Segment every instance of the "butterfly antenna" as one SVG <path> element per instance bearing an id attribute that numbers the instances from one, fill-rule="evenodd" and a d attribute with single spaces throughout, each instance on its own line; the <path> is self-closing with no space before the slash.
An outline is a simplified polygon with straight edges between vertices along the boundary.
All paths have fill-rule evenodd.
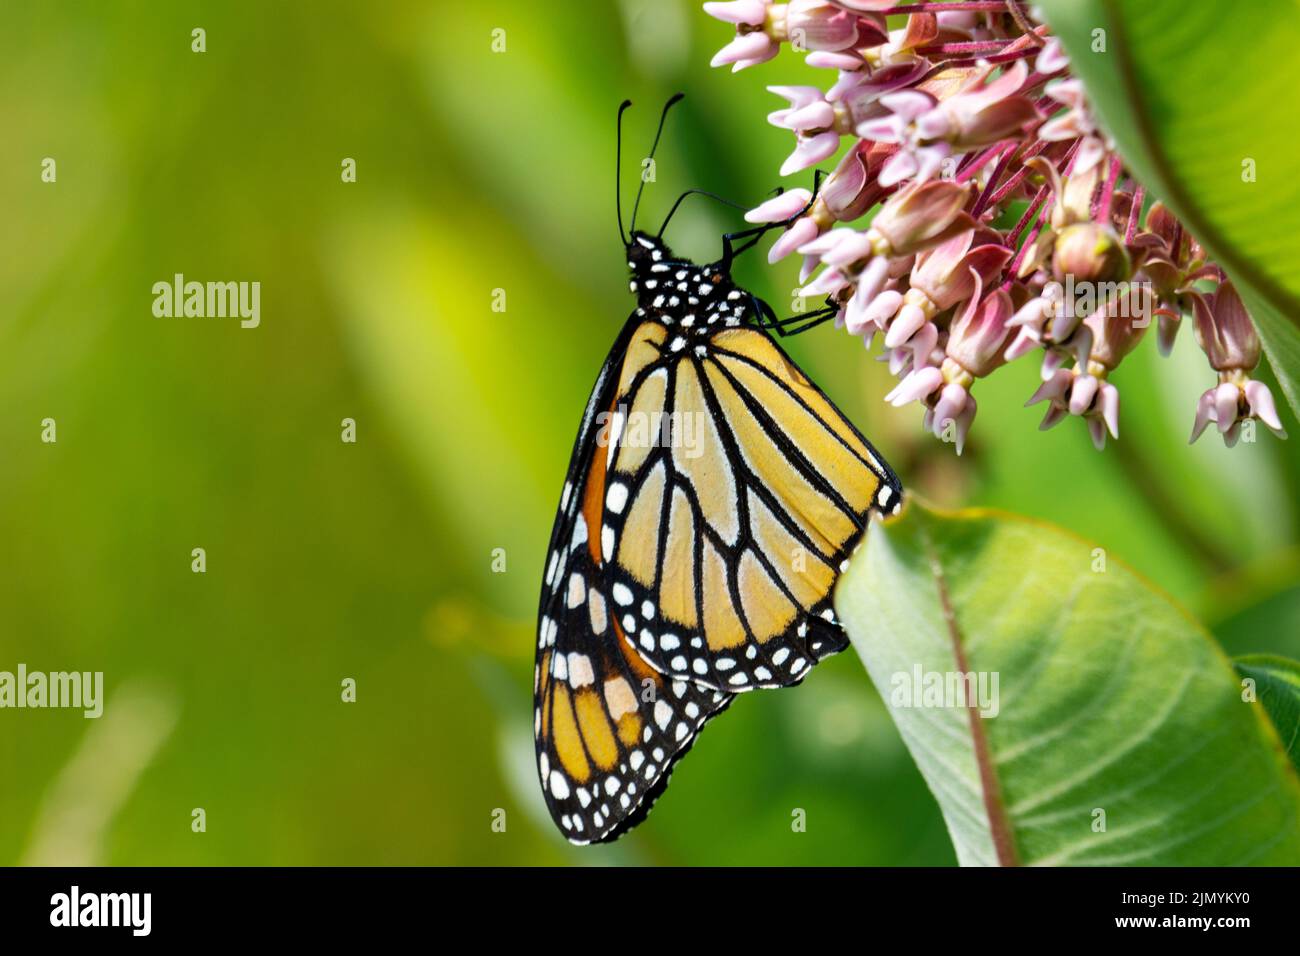
<path id="1" fill-rule="evenodd" d="M 677 199 L 657 233 L 658 239 L 662 237 L 675 213 L 685 200 L 692 195 L 701 195 L 712 199 L 720 203 L 741 211 L 747 211 L 748 207 L 703 189 L 690 189 L 685 192 Z"/>
<path id="2" fill-rule="evenodd" d="M 685 96 L 680 92 L 673 95 L 664 106 L 648 159 L 653 160 L 664 126 L 669 109 Z M 631 229 L 634 233 L 637 214 L 646 181 L 643 170 L 632 213 Z"/>
<path id="3" fill-rule="evenodd" d="M 630 241 L 624 230 L 621 209 L 621 135 L 623 112 L 633 104 L 631 100 L 625 99 L 618 108 L 616 125 L 616 208 L 618 219 L 618 227 L 621 239 L 625 245 Z"/>

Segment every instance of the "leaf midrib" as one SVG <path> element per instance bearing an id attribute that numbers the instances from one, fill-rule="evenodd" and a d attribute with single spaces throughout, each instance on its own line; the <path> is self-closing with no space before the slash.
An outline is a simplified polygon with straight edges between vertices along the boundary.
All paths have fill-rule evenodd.
<path id="1" fill-rule="evenodd" d="M 967 699 L 967 710 L 973 749 L 980 780 L 983 802 L 988 825 L 998 864 L 1002 866 L 1018 866 L 1019 862 L 1009 818 L 1001 791 L 1000 781 L 992 757 L 988 740 L 984 732 L 978 702 Z M 951 602 L 945 573 L 927 529 L 922 528 L 920 537 L 939 598 L 941 609 L 951 642 L 955 669 L 962 674 L 970 673 L 965 651 L 963 635 Z"/>

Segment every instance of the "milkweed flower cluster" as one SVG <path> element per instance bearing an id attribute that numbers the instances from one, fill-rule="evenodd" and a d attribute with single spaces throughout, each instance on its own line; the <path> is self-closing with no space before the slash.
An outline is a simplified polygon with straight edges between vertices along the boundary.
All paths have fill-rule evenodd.
<path id="1" fill-rule="evenodd" d="M 771 61 L 784 45 L 805 54 L 808 65 L 828 71 L 827 86 L 769 86 L 784 103 L 767 121 L 794 134 L 795 146 L 779 172 L 796 174 L 844 153 L 818 190 L 792 189 L 748 212 L 749 222 L 787 225 L 768 255 L 772 263 L 793 254 L 802 255 L 801 294 L 827 297 L 838 309 L 837 323 L 872 348 L 878 342 L 898 384 L 885 398 L 894 405 L 922 404 L 925 427 L 961 451 L 976 413 L 975 382 L 1030 353 L 1039 357 L 1042 383 L 1026 404 L 1047 402 L 1044 430 L 1072 416 L 1083 419 L 1097 448 L 1119 435 L 1120 396 L 1111 374 L 1155 323 L 1158 351 L 1169 354 L 1185 315 L 1191 316 L 1195 336 L 1220 382 L 1200 396 L 1190 440 L 1195 441 L 1212 422 L 1229 446 L 1239 439 L 1244 421 L 1255 418 L 1285 438 L 1271 391 L 1251 375 L 1260 362 L 1260 339 L 1233 284 L 1163 204 L 1149 202 L 1091 113 L 1086 93 L 1058 42 L 1019 0 L 898 4 L 892 0 L 736 0 L 703 4 L 705 12 L 735 28 L 735 35 L 711 61 L 738 71 Z"/>

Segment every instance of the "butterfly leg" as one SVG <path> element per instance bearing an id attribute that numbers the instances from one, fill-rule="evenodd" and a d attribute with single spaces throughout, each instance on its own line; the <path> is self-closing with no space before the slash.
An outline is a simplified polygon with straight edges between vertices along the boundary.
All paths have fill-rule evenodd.
<path id="1" fill-rule="evenodd" d="M 828 301 L 827 305 L 811 312 L 797 314 L 784 319 L 778 319 L 770 304 L 753 296 L 753 305 L 759 317 L 759 325 L 766 330 L 776 333 L 779 337 L 793 336 L 809 330 L 835 317 L 839 311 L 839 306 Z"/>
<path id="2" fill-rule="evenodd" d="M 723 240 L 724 253 L 722 260 L 723 267 L 729 271 L 735 257 L 753 247 L 768 231 L 778 228 L 787 228 L 808 212 L 816 200 L 824 175 L 819 169 L 814 174 L 814 186 L 812 194 L 808 202 L 800 211 L 784 220 L 762 224 L 754 228 L 724 235 Z M 732 244 L 745 240 L 738 248 Z M 778 189 L 776 194 L 781 195 L 784 189 Z"/>

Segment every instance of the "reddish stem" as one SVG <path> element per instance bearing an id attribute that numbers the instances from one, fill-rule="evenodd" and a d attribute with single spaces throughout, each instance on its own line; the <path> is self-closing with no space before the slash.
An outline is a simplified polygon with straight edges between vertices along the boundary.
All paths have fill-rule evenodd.
<path id="1" fill-rule="evenodd" d="M 1049 189 L 1048 185 L 1044 184 L 1038 191 L 1020 219 L 1009 233 L 1009 244 L 1014 245 L 1018 240 L 1021 232 L 1033 219 L 1039 208 L 1046 199 Z"/>
<path id="2" fill-rule="evenodd" d="M 923 55 L 936 54 L 947 55 L 992 53 L 1005 51 L 1013 41 L 1005 40 L 976 41 L 958 42 L 923 46 L 916 48 L 915 52 Z"/>
<path id="3" fill-rule="evenodd" d="M 1007 4 L 1002 0 L 968 0 L 968 2 L 943 2 L 908 4 L 901 5 L 876 12 L 886 16 L 917 13 L 958 12 L 999 12 L 1007 10 Z"/>
<path id="4" fill-rule="evenodd" d="M 1112 201 L 1115 187 L 1121 171 L 1121 164 L 1117 156 L 1112 156 L 1109 163 L 1109 170 L 1096 205 L 1093 211 L 1093 218 L 1104 223 L 1109 222 Z"/>
<path id="5" fill-rule="evenodd" d="M 973 159 L 962 166 L 953 180 L 959 183 L 967 181 L 1001 151 L 1005 147 L 1005 143 L 999 143 L 977 154 L 972 154 Z"/>
<path id="6" fill-rule="evenodd" d="M 1126 243 L 1131 243 L 1135 235 L 1144 197 L 1144 186 L 1137 184 L 1134 192 L 1124 239 Z"/>
<path id="7" fill-rule="evenodd" d="M 998 181 L 1006 170 L 1019 148 L 1019 142 L 1012 142 L 1011 146 L 1002 156 L 991 174 L 989 179 L 973 207 L 971 215 L 978 220 L 979 216 L 991 204 L 987 201 Z"/>
<path id="8" fill-rule="evenodd" d="M 989 199 L 986 205 L 995 205 L 1012 192 L 1026 177 L 1030 171 L 1023 163 L 1042 152 L 1049 144 L 1043 141 L 1038 141 L 1026 151 L 1021 158 L 1022 165 Z"/>

